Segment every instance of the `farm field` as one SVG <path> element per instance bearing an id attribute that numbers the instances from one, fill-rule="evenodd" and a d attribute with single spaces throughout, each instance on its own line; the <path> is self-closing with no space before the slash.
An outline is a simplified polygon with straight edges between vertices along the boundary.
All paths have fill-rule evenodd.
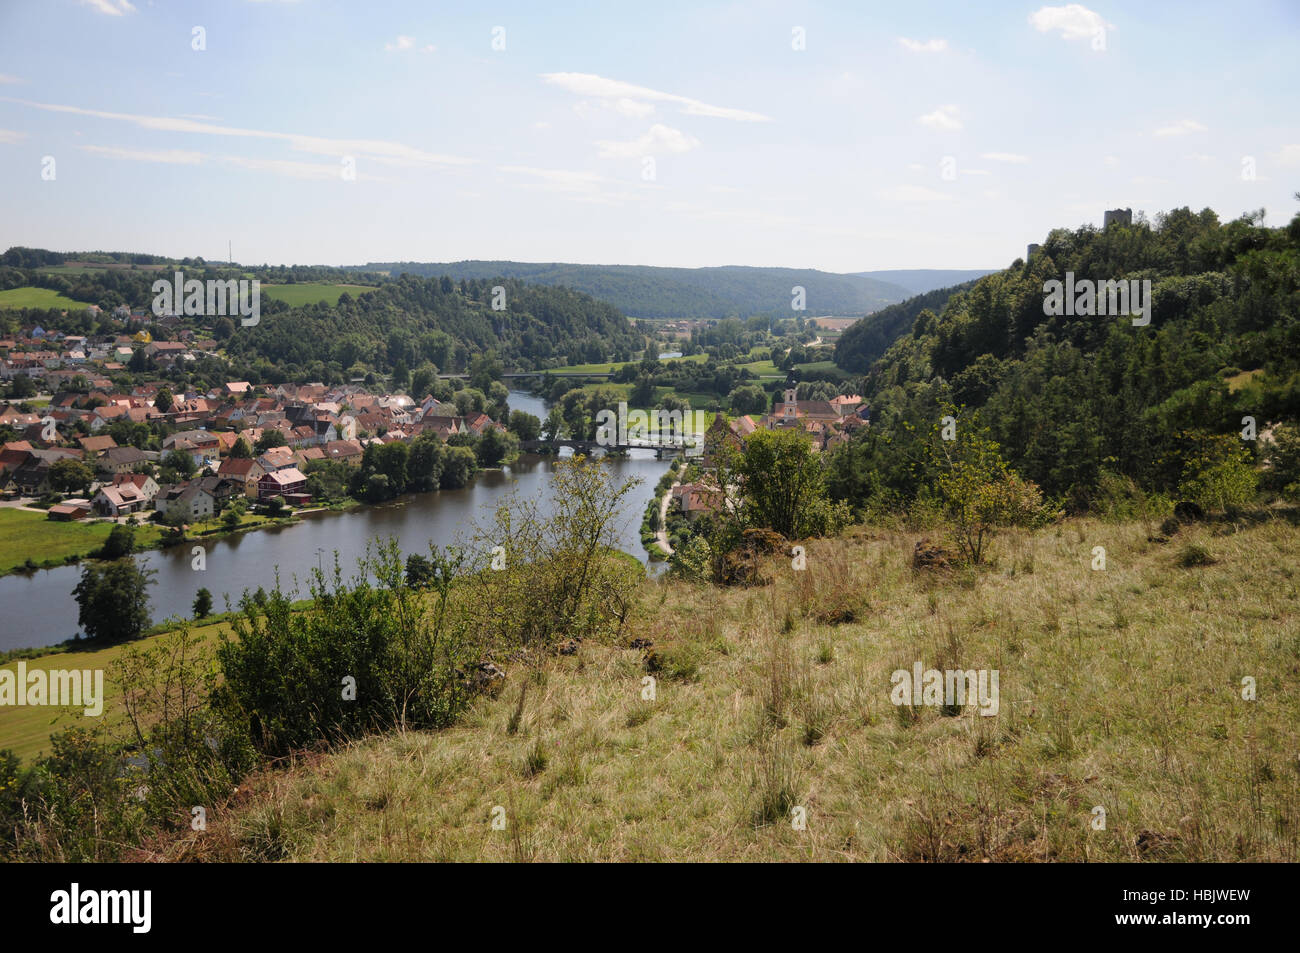
<path id="1" fill-rule="evenodd" d="M 58 292 L 49 289 L 26 286 L 0 291 L 0 310 L 10 308 L 59 309 L 85 308 L 88 304 L 76 301 Z"/>
<path id="2" fill-rule="evenodd" d="M 344 292 L 354 296 L 374 290 L 374 286 L 353 284 L 300 283 L 287 285 L 262 284 L 261 293 L 272 299 L 282 301 L 291 306 L 298 306 L 323 302 L 335 305 Z"/>

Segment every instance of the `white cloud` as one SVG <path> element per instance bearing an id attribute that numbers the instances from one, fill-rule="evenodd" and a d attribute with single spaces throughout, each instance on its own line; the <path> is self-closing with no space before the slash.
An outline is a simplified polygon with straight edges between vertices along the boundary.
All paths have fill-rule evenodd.
<path id="1" fill-rule="evenodd" d="M 921 124 L 931 128 L 943 130 L 958 130 L 963 128 L 962 123 L 956 118 L 957 106 L 953 105 L 944 105 L 936 108 L 934 112 L 920 116 L 917 120 Z"/>
<path id="2" fill-rule="evenodd" d="M 981 154 L 981 158 L 988 160 L 1013 164 L 1024 164 L 1030 162 L 1029 157 L 1019 154 L 1003 152 L 989 152 Z"/>
<path id="3" fill-rule="evenodd" d="M 1300 144 L 1285 144 L 1278 153 L 1274 154 L 1273 159 L 1277 164 L 1285 166 L 1300 165 Z"/>
<path id="4" fill-rule="evenodd" d="M 1115 29 L 1101 15 L 1079 4 L 1073 3 L 1058 7 L 1045 6 L 1029 16 L 1029 22 L 1041 33 L 1057 32 L 1065 40 L 1089 40 L 1109 29 Z"/>
<path id="5" fill-rule="evenodd" d="M 399 35 L 394 42 L 386 43 L 384 49 L 389 52 L 399 52 L 412 50 L 415 46 L 415 38 L 410 36 Z"/>
<path id="6" fill-rule="evenodd" d="M 436 165 L 462 165 L 474 163 L 472 159 L 432 153 L 394 141 L 355 139 L 337 139 L 216 125 L 190 119 L 109 112 L 59 104 L 46 104 L 0 96 L 0 101 L 12 102 L 48 111 L 126 122 L 148 130 L 282 141 L 289 143 L 292 149 L 321 155 L 363 157 L 386 164 L 401 166 Z"/>
<path id="7" fill-rule="evenodd" d="M 24 81 L 17 77 L 7 74 L 0 73 L 0 85 L 7 84 L 18 84 L 24 82 Z"/>
<path id="8" fill-rule="evenodd" d="M 110 158 L 157 163 L 195 165 L 200 164 L 202 156 L 198 151 L 175 150 L 135 150 L 108 146 L 84 145 L 77 147 L 90 153 Z"/>
<path id="9" fill-rule="evenodd" d="M 507 174 L 524 177 L 530 180 L 519 187 L 560 194 L 571 200 L 586 203 L 618 206 L 640 198 L 636 193 L 624 191 L 613 191 L 607 188 L 611 181 L 595 173 L 524 166 L 499 166 L 498 170 Z"/>
<path id="10" fill-rule="evenodd" d="M 901 37 L 897 41 L 908 51 L 916 53 L 936 53 L 948 51 L 947 39 L 935 38 L 924 42 Z"/>
<path id="11" fill-rule="evenodd" d="M 342 181 L 341 166 L 336 164 L 313 163 L 290 160 L 282 160 L 233 156 L 221 156 L 220 161 L 237 167 L 254 171 L 265 171 L 294 178 L 318 181 Z M 356 176 L 360 180 L 376 181 L 376 177 L 359 171 Z"/>
<path id="12" fill-rule="evenodd" d="M 652 89 L 587 73 L 573 73 L 566 72 L 540 74 L 548 84 L 556 85 L 574 94 L 604 100 L 628 100 L 636 102 L 661 102 L 678 104 L 686 114 L 746 122 L 762 122 L 771 121 L 769 117 L 759 113 L 744 110 L 715 106 L 683 96 Z"/>
<path id="13" fill-rule="evenodd" d="M 15 143 L 27 138 L 27 133 L 18 131 L 4 129 L 0 129 L 0 143 L 9 144 Z"/>
<path id="14" fill-rule="evenodd" d="M 908 203 L 927 203 L 953 200 L 952 196 L 942 192 L 920 186 L 910 185 L 901 185 L 876 192 L 877 197 L 889 201 Z"/>
<path id="15" fill-rule="evenodd" d="M 1121 161 L 1117 156 L 1109 155 L 1103 158 L 1104 163 L 1107 167 L 1112 168 L 1118 167 L 1121 163 Z"/>
<path id="16" fill-rule="evenodd" d="M 1156 129 L 1154 135 L 1160 137 L 1175 136 L 1208 131 L 1206 126 L 1194 120 L 1184 119 Z"/>
<path id="17" fill-rule="evenodd" d="M 654 124 L 644 135 L 632 141 L 615 141 L 603 140 L 595 142 L 600 150 L 599 154 L 600 158 L 636 158 L 663 152 L 674 153 L 684 153 L 699 146 L 700 142 L 688 134 L 676 129 L 660 124 Z"/>
<path id="18" fill-rule="evenodd" d="M 122 16 L 128 13 L 136 12 L 136 8 L 127 0 L 81 0 L 84 4 L 103 14 L 113 16 Z"/>
<path id="19" fill-rule="evenodd" d="M 620 98 L 613 103 L 613 108 L 622 115 L 634 118 L 644 118 L 654 113 L 655 105 L 628 98 Z"/>

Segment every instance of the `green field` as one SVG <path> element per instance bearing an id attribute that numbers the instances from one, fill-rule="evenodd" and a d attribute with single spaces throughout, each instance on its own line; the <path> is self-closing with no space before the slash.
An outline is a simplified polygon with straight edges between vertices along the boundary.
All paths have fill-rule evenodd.
<path id="1" fill-rule="evenodd" d="M 794 366 L 794 370 L 801 376 L 807 374 L 814 374 L 832 376 L 836 379 L 843 380 L 850 376 L 843 371 L 832 361 L 826 361 L 798 364 Z"/>
<path id="2" fill-rule="evenodd" d="M 102 545 L 113 527 L 110 522 L 62 522 L 50 520 L 45 514 L 4 507 L 0 511 L 0 576 L 24 565 L 29 558 L 38 565 L 60 565 L 70 555 L 85 557 Z M 136 546 L 143 549 L 151 546 L 161 537 L 157 527 L 143 525 L 136 528 Z"/>
<path id="3" fill-rule="evenodd" d="M 589 374 L 609 374 L 629 364 L 640 364 L 639 360 L 628 362 L 613 362 L 572 365 L 551 369 L 557 373 L 562 372 L 568 374 L 584 373 Z M 684 362 L 703 363 L 707 358 L 707 354 L 701 353 L 686 357 L 667 360 L 663 362 L 665 365 L 677 362 Z"/>
<path id="4" fill-rule="evenodd" d="M 770 360 L 752 362 L 738 365 L 756 374 L 760 378 L 779 378 L 784 379 L 785 373 Z"/>
<path id="5" fill-rule="evenodd" d="M 87 307 L 86 303 L 74 301 L 58 292 L 48 289 L 26 286 L 0 291 L 0 310 L 22 308 L 45 309 L 56 309 L 83 308 Z"/>
<path id="6" fill-rule="evenodd" d="M 80 722 L 87 727 L 93 726 L 101 718 L 87 718 L 81 709 L 62 707 L 6 706 L 0 714 L 0 750 L 10 749 L 26 762 L 49 749 L 49 738 L 52 733 L 72 726 Z M 162 637 L 155 636 L 124 645 L 116 645 L 93 651 L 71 651 L 23 660 L 27 671 L 42 670 L 104 670 L 104 717 L 113 725 L 122 718 L 121 695 L 114 684 L 112 664 L 129 644 L 145 648 Z M 227 621 L 191 627 L 191 633 L 207 642 L 214 642 L 217 631 L 230 628 Z M 18 660 L 0 664 L 0 669 L 17 670 Z"/>
<path id="7" fill-rule="evenodd" d="M 375 290 L 375 286 L 351 284 L 301 283 L 286 285 L 262 285 L 261 292 L 271 299 L 282 301 L 291 306 L 298 306 L 323 302 L 333 305 L 337 304 L 340 297 L 345 292 L 354 297 L 362 293 Z"/>

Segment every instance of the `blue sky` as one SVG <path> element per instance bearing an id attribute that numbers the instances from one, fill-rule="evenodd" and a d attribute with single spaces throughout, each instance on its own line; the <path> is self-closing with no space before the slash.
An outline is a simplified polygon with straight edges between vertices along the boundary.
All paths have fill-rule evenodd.
<path id="1" fill-rule="evenodd" d="M 689 266 L 733 264 L 814 267 L 835 271 L 935 267 L 1003 267 L 1053 227 L 1100 222 L 1103 208 L 1211 207 L 1226 219 L 1263 206 L 1272 225 L 1291 219 L 1300 182 L 1300 5 L 1294 2 L 1045 4 L 1037 3 L 456 3 L 245 0 L 199 3 L 134 0 L 0 0 L 0 247 L 18 244 L 66 250 L 108 249 L 224 258 L 228 239 L 243 262 L 350 264 L 374 260 L 506 259 Z M 45 157 L 54 157 L 54 179 L 42 179 Z"/>

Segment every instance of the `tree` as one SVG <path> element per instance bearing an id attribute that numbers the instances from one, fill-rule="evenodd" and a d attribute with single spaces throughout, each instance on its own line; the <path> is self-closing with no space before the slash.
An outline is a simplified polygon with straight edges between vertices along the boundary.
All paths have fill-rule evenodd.
<path id="1" fill-rule="evenodd" d="M 206 588 L 200 588 L 197 593 L 193 603 L 193 611 L 195 619 L 202 619 L 207 617 L 211 612 L 213 604 L 213 600 L 210 591 Z"/>
<path id="2" fill-rule="evenodd" d="M 536 416 L 520 410 L 513 410 L 509 418 L 509 430 L 522 441 L 537 440 L 541 429 L 541 421 Z"/>
<path id="3" fill-rule="evenodd" d="M 810 438 L 800 430 L 781 430 L 758 430 L 747 437 L 739 454 L 730 453 L 732 474 L 739 487 L 743 502 L 741 508 L 742 522 L 749 527 L 771 529 L 791 540 L 837 532 L 848 518 L 844 506 L 831 504 L 826 489 L 823 465 L 812 447 Z"/>
<path id="4" fill-rule="evenodd" d="M 513 436 L 489 425 L 484 431 L 475 448 L 478 464 L 482 467 L 488 468 L 500 466 L 507 458 L 517 450 L 517 442 Z"/>
<path id="5" fill-rule="evenodd" d="M 1194 501 L 1205 510 L 1233 512 L 1253 501 L 1257 490 L 1258 476 L 1252 464 L 1250 454 L 1235 435 L 1210 435 L 1196 434 L 1188 436 L 1194 447 L 1186 457 L 1178 494 L 1184 499 Z"/>
<path id="6" fill-rule="evenodd" d="M 36 385 L 30 376 L 24 374 L 15 377 L 11 385 L 9 393 L 9 398 L 20 400 L 34 396 L 37 392 Z"/>
<path id="7" fill-rule="evenodd" d="M 440 479 L 441 488 L 460 488 L 465 486 L 472 477 L 476 469 L 477 460 L 474 451 L 468 447 L 458 446 L 449 446 L 444 457 L 443 468 Z"/>
<path id="8" fill-rule="evenodd" d="M 233 459 L 247 459 L 253 457 L 253 449 L 250 445 L 245 437 L 239 436 L 231 448 L 229 456 Z"/>
<path id="9" fill-rule="evenodd" d="M 156 409 L 163 413 L 169 412 L 174 405 L 174 397 L 170 389 L 166 387 L 163 387 L 156 393 L 154 405 Z"/>
<path id="10" fill-rule="evenodd" d="M 287 442 L 283 432 L 274 428 L 266 428 L 258 438 L 255 445 L 256 451 L 260 454 L 271 448 L 286 446 Z"/>
<path id="11" fill-rule="evenodd" d="M 407 466 L 410 489 L 421 492 L 437 489 L 440 483 L 443 466 L 444 444 L 435 432 L 423 431 L 410 444 Z"/>
<path id="12" fill-rule="evenodd" d="M 766 411 L 768 402 L 766 392 L 759 386 L 750 384 L 737 386 L 730 392 L 728 399 L 732 413 L 737 415 L 760 414 Z"/>
<path id="13" fill-rule="evenodd" d="M 186 479 L 191 478 L 198 469 L 198 465 L 190 454 L 177 450 L 172 450 L 166 454 L 162 461 L 162 466 L 176 471 Z"/>
<path id="14" fill-rule="evenodd" d="M 78 460 L 68 458 L 55 461 L 50 467 L 49 478 L 51 486 L 57 491 L 64 492 L 85 491 L 94 480 L 94 473 L 88 466 Z"/>
<path id="15" fill-rule="evenodd" d="M 148 588 L 155 570 L 141 570 L 132 560 L 120 560 L 101 567 L 92 565 L 83 569 L 81 580 L 72 592 L 79 606 L 78 622 L 89 638 L 115 642 L 138 638 L 150 625 Z"/>
<path id="16" fill-rule="evenodd" d="M 958 422 L 956 409 L 946 404 L 942 410 L 951 419 L 951 439 L 943 439 L 944 427 L 935 425 L 930 442 L 930 463 L 935 474 L 935 483 L 952 526 L 952 535 L 962 555 L 973 565 L 981 564 L 988 545 L 998 526 L 1017 525 L 1039 525 L 1051 517 L 1037 486 L 1023 480 L 1006 465 L 999 446 L 975 416 Z"/>
<path id="17" fill-rule="evenodd" d="M 437 381 L 437 372 L 432 364 L 425 362 L 416 369 L 412 375 L 409 390 L 410 395 L 417 401 L 421 401 L 430 393 L 433 386 Z"/>
<path id="18" fill-rule="evenodd" d="M 135 551 L 134 528 L 128 525 L 118 524 L 112 528 L 105 542 L 98 553 L 99 557 L 105 559 L 118 559 L 131 554 Z"/>
<path id="19" fill-rule="evenodd" d="M 435 566 L 429 558 L 419 554 L 412 554 L 407 557 L 405 568 L 405 578 L 407 586 L 417 589 L 423 589 L 430 585 L 435 577 Z"/>

